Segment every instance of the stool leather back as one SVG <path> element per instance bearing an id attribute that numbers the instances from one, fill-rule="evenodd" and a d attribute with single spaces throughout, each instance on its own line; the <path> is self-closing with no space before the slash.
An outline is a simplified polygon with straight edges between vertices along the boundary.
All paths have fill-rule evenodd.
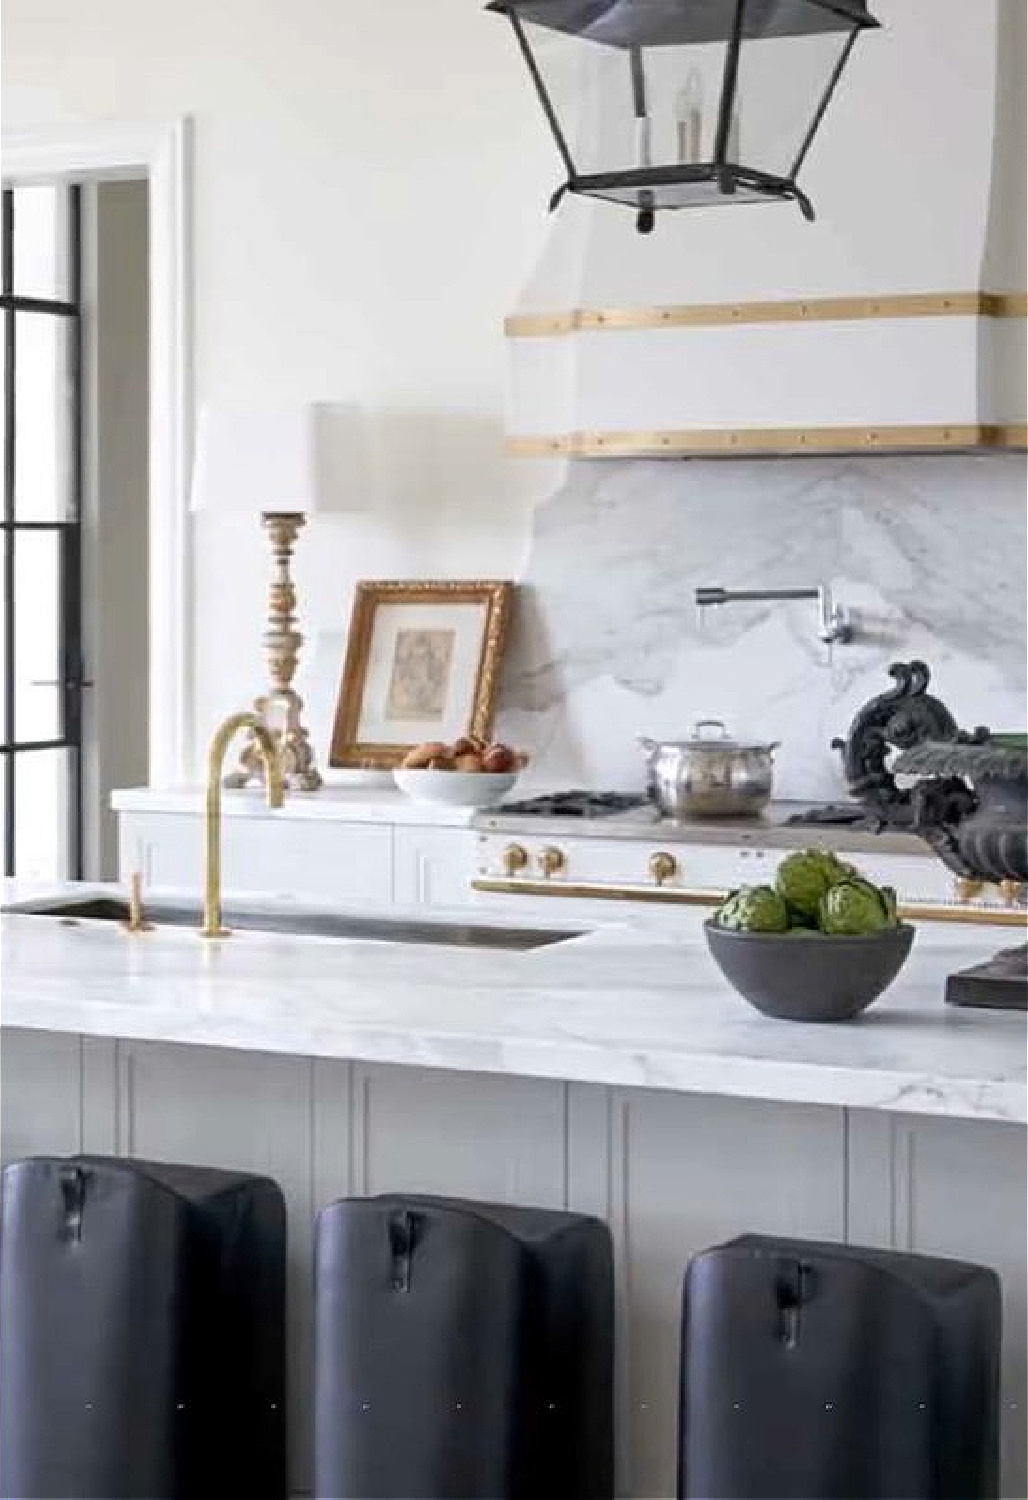
<path id="1" fill-rule="evenodd" d="M 684 1500 L 939 1500 L 988 1500 L 997 1493 L 1000 1324 L 1000 1286 L 991 1269 L 956 1261 L 851 1246 L 749 1235 L 707 1250 L 690 1261 L 684 1283 L 679 1444 L 679 1495 Z"/>
<path id="2" fill-rule="evenodd" d="M 213 1169 L 81 1156 L 67 1159 L 39 1158 L 13 1163 L 3 1172 L 0 1214 L 0 1493 L 11 1500 L 40 1496 L 211 1500 L 233 1494 L 276 1500 L 285 1494 L 284 1290 L 285 1222 L 281 1192 L 271 1180 Z"/>
<path id="3" fill-rule="evenodd" d="M 612 1494 L 612 1382 L 613 1286 L 610 1236 L 602 1222 L 582 1215 L 419 1196 L 390 1196 L 334 1203 L 319 1216 L 316 1253 L 315 1494 L 324 1497 L 487 1497 L 491 1500 L 602 1500 Z"/>

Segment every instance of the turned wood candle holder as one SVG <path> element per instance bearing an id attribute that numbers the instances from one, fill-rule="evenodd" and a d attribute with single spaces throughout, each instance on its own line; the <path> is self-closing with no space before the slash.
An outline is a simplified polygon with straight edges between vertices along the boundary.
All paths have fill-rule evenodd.
<path id="1" fill-rule="evenodd" d="M 301 722 L 303 701 L 292 686 L 303 636 L 296 627 L 296 593 L 291 574 L 291 561 L 297 535 L 305 523 L 304 515 L 294 512 L 264 512 L 261 520 L 268 533 L 275 567 L 268 598 L 268 627 L 263 637 L 271 684 L 268 690 L 254 701 L 254 709 L 273 737 L 281 759 L 284 785 L 291 789 L 314 791 L 322 785 L 308 732 Z M 264 783 L 263 759 L 255 736 L 251 731 L 241 752 L 237 769 L 224 778 L 225 788 L 240 788 L 252 781 Z"/>

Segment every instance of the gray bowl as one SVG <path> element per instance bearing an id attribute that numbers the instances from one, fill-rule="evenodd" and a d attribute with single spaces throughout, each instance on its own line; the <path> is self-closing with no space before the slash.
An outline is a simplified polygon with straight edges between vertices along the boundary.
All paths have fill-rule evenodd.
<path id="1" fill-rule="evenodd" d="M 708 920 L 703 924 L 710 952 L 728 982 L 759 1011 L 775 1018 L 813 1022 L 848 1021 L 868 1007 L 893 981 L 909 954 L 916 930 L 908 924 L 862 936 L 830 936 L 812 932 L 783 934 L 733 931 Z"/>

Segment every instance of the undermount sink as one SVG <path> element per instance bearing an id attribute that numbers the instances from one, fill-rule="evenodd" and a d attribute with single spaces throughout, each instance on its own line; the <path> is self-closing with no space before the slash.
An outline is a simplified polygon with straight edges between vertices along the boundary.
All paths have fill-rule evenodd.
<path id="1" fill-rule="evenodd" d="M 584 934 L 578 931 L 490 925 L 473 921 L 461 922 L 391 918 L 322 912 L 294 912 L 227 906 L 223 913 L 226 927 L 274 933 L 369 941 L 527 951 L 557 944 Z M 129 914 L 128 902 L 110 897 L 70 898 L 45 903 L 41 902 L 4 908 L 14 914 L 56 917 L 69 926 L 80 920 L 126 922 Z M 199 906 L 154 901 L 146 904 L 146 920 L 156 926 L 182 926 L 199 928 L 203 917 Z"/>

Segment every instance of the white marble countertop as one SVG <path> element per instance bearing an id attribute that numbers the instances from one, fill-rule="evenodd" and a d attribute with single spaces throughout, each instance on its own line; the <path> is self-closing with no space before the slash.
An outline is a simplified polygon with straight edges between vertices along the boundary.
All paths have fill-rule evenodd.
<path id="1" fill-rule="evenodd" d="M 553 1078 L 616 1085 L 1016 1122 L 1027 1120 L 1025 1016 L 948 1008 L 942 1000 L 945 974 L 993 953 L 996 936 L 973 929 L 920 930 L 912 957 L 890 991 L 856 1022 L 840 1025 L 795 1024 L 763 1018 L 728 987 L 705 950 L 698 914 L 683 912 L 680 930 L 670 934 L 611 924 L 551 947 L 519 952 L 285 936 L 241 930 L 225 941 L 205 941 L 189 928 L 164 927 L 133 937 L 109 923 L 5 913 L 2 918 L 2 1022 L 9 1027 Z M 410 911 L 408 917 L 522 926 L 465 909 L 451 913 Z M 3 899 L 12 902 L 47 893 L 6 883 Z M 65 895 L 118 894 L 115 887 L 63 886 Z"/>
<path id="2" fill-rule="evenodd" d="M 428 827 L 441 826 L 470 827 L 474 808 L 414 801 L 392 786 L 370 787 L 327 785 L 315 792 L 288 791 L 281 808 L 269 810 L 260 787 L 222 790 L 222 811 L 224 817 L 273 818 L 278 821 L 315 820 L 361 823 L 401 824 Z M 205 805 L 205 788 L 197 786 L 161 788 L 145 786 L 112 790 L 111 805 L 118 812 L 181 813 L 203 816 Z"/>
<path id="3" fill-rule="evenodd" d="M 677 822 L 661 817 L 655 808 L 645 807 L 603 818 L 531 817 L 516 813 L 413 801 L 394 788 L 327 785 L 316 792 L 289 792 L 281 809 L 269 809 L 259 787 L 222 791 L 222 806 L 225 817 L 265 818 L 463 828 L 542 836 L 650 840 L 658 830 L 663 843 L 782 848 L 829 847 L 851 853 L 903 853 L 935 861 L 936 857 L 917 836 L 889 830 L 879 834 L 845 825 L 787 825 L 786 818 L 813 805 L 799 802 L 773 802 L 760 817 L 747 819 L 691 819 Z M 206 791 L 200 786 L 160 787 L 115 788 L 110 802 L 115 811 L 203 815 Z"/>

